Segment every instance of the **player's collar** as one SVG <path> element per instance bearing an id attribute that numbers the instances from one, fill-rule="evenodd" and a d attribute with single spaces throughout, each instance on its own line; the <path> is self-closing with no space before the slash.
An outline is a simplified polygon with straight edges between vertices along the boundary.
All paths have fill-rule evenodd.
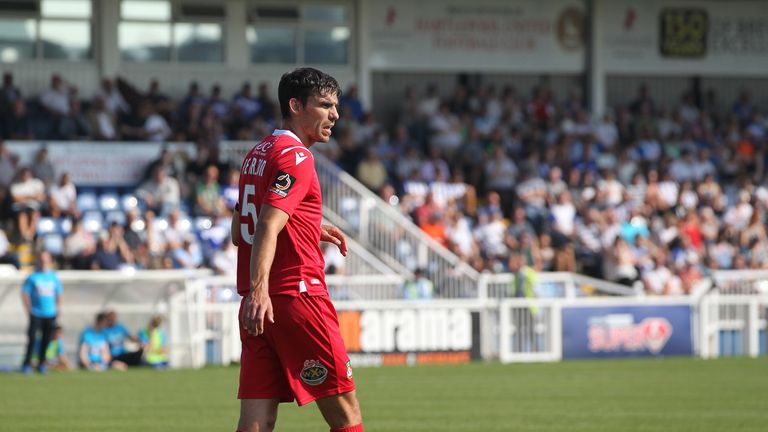
<path id="1" fill-rule="evenodd" d="M 302 141 L 298 138 L 299 137 L 292 132 L 292 131 L 284 129 L 275 129 L 272 135 L 275 136 L 288 135 L 303 145 Z"/>

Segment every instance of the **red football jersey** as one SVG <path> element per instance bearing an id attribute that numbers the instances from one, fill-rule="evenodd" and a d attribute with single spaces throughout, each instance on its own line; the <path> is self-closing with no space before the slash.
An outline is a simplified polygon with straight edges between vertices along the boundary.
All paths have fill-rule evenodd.
<path id="1" fill-rule="evenodd" d="M 283 294 L 296 296 L 301 292 L 307 292 L 311 295 L 328 295 L 324 279 L 324 259 L 319 245 L 321 232 L 322 212 L 322 199 L 313 156 L 296 135 L 287 130 L 275 130 L 272 135 L 266 137 L 248 153 L 242 164 L 239 183 L 240 221 L 240 242 L 238 250 L 237 277 L 238 294 L 247 295 L 250 290 L 250 258 L 255 221 L 264 203 L 269 204 L 286 212 L 289 216 L 288 222 L 278 236 L 275 256 L 269 278 L 269 295 Z"/>

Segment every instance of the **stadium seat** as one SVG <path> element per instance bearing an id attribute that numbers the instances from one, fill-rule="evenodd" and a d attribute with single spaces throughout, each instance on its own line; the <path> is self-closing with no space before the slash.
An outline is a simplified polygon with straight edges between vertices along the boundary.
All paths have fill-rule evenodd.
<path id="1" fill-rule="evenodd" d="M 167 219 L 163 217 L 157 217 L 154 222 L 156 227 L 161 231 L 167 230 L 169 225 Z"/>
<path id="2" fill-rule="evenodd" d="M 207 217 L 197 217 L 194 222 L 195 228 L 196 231 L 200 232 L 211 228 L 213 224 L 211 219 Z"/>
<path id="3" fill-rule="evenodd" d="M 37 236 L 41 236 L 57 232 L 57 226 L 56 222 L 53 218 L 47 217 L 41 217 L 38 221 L 36 229 Z"/>
<path id="4" fill-rule="evenodd" d="M 123 211 L 127 212 L 131 210 L 139 208 L 139 200 L 135 195 L 131 194 L 124 194 L 120 199 L 121 206 Z"/>
<path id="5" fill-rule="evenodd" d="M 87 212 L 95 210 L 98 210 L 99 206 L 98 200 L 96 194 L 93 192 L 80 192 L 77 197 L 77 205 L 78 209 L 82 212 Z"/>
<path id="6" fill-rule="evenodd" d="M 120 203 L 118 195 L 115 193 L 104 193 L 99 198 L 99 207 L 102 212 L 109 212 L 120 209 Z"/>
<path id="7" fill-rule="evenodd" d="M 187 217 L 180 217 L 178 220 L 175 228 L 180 232 L 183 233 L 188 233 L 192 231 L 192 221 Z"/>
<path id="8" fill-rule="evenodd" d="M 101 212 L 97 211 L 88 211 L 83 214 L 82 221 L 83 227 L 88 231 L 94 233 L 100 232 L 103 228 L 104 224 L 104 220 Z"/>
<path id="9" fill-rule="evenodd" d="M 71 232 L 72 228 L 72 220 L 69 218 L 60 218 L 57 222 L 57 228 L 59 233 L 63 235 L 67 235 Z"/>

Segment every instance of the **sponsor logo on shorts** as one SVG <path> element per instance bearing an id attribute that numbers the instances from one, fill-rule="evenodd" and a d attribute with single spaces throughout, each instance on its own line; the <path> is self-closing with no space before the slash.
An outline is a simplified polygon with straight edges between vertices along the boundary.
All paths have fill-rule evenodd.
<path id="1" fill-rule="evenodd" d="M 269 191 L 274 193 L 282 197 L 286 197 L 289 191 L 297 179 L 284 171 L 278 171 L 272 185 L 270 186 Z"/>
<path id="2" fill-rule="evenodd" d="M 302 381 L 309 385 L 318 385 L 324 382 L 328 374 L 327 368 L 320 362 L 315 360 L 306 360 L 300 375 Z"/>
<path id="3" fill-rule="evenodd" d="M 352 379 L 353 375 L 353 373 L 350 361 L 348 360 L 346 363 L 346 373 L 347 379 Z"/>

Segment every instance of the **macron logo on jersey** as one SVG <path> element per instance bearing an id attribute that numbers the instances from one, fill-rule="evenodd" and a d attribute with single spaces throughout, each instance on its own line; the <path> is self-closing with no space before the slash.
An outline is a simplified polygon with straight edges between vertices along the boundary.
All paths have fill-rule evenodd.
<path id="1" fill-rule="evenodd" d="M 299 151 L 295 153 L 295 165 L 297 166 L 309 157 L 304 153 L 305 152 Z"/>

